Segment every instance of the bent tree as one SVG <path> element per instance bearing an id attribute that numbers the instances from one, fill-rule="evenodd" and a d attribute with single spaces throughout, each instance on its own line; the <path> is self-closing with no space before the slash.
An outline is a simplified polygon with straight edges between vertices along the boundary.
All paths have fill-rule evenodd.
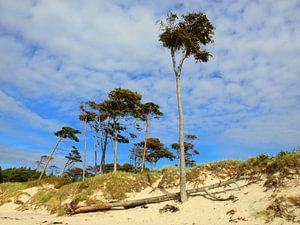
<path id="1" fill-rule="evenodd" d="M 163 46 L 169 49 L 171 54 L 173 69 L 175 75 L 176 83 L 177 98 L 179 118 L 179 135 L 180 157 L 179 163 L 180 165 L 180 198 L 181 202 L 187 201 L 186 184 L 185 152 L 184 147 L 184 119 L 181 95 L 180 77 L 181 77 L 183 63 L 188 57 L 193 56 L 196 62 L 208 62 L 210 55 L 210 53 L 202 49 L 202 46 L 213 42 L 214 27 L 206 16 L 206 15 L 200 12 L 195 13 L 190 13 L 186 15 L 182 15 L 180 19 L 176 14 L 172 13 L 167 16 L 166 22 L 161 22 L 161 28 L 162 32 L 159 36 L 159 40 Z"/>
<path id="2" fill-rule="evenodd" d="M 58 139 L 51 152 L 48 158 L 40 175 L 39 180 L 41 180 L 41 179 L 45 173 L 46 170 L 50 161 L 53 157 L 53 155 L 59 144 L 62 140 L 63 139 L 69 139 L 73 140 L 77 142 L 79 142 L 79 140 L 76 134 L 80 134 L 81 132 L 70 127 L 66 126 L 64 127 L 62 127 L 62 129 L 54 133 L 54 135 L 58 137 Z"/>

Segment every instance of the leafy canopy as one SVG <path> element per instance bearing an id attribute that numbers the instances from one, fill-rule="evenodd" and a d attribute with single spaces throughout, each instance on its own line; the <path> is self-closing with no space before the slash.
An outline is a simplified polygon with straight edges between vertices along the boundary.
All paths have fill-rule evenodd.
<path id="1" fill-rule="evenodd" d="M 158 160 L 162 158 L 166 158 L 172 160 L 176 157 L 168 150 L 168 149 L 164 147 L 164 144 L 160 142 L 159 138 L 148 138 L 147 141 L 147 151 L 146 158 L 144 159 L 150 163 L 157 163 Z M 135 154 L 136 157 L 141 158 L 142 158 L 143 149 L 144 145 L 144 141 L 140 142 L 133 145 L 135 146 L 133 154 Z"/>
<path id="2" fill-rule="evenodd" d="M 206 16 L 206 15 L 200 12 L 195 13 L 190 13 L 186 15 L 182 15 L 180 19 L 176 14 L 172 13 L 169 14 L 165 22 L 161 22 L 162 32 L 159 37 L 159 39 L 163 46 L 169 48 L 173 52 L 180 51 L 185 52 L 185 57 L 194 56 L 195 62 L 207 62 L 211 56 L 209 52 L 200 48 L 201 45 L 205 45 L 209 43 L 213 43 L 213 39 L 214 29 L 215 29 Z"/>
<path id="3" fill-rule="evenodd" d="M 156 104 L 152 102 L 148 102 L 144 104 L 141 104 L 140 109 L 141 118 L 142 120 L 146 120 L 147 119 L 147 115 L 149 114 L 155 118 L 155 119 L 159 119 L 163 114 L 160 110 L 160 109 L 159 105 Z"/>
<path id="4" fill-rule="evenodd" d="M 80 131 L 67 126 L 63 126 L 65 127 L 62 127 L 62 129 L 54 133 L 57 136 L 65 139 L 66 138 L 73 140 L 77 142 L 79 142 L 79 140 L 77 136 L 76 135 L 76 134 L 80 134 L 81 133 Z"/>

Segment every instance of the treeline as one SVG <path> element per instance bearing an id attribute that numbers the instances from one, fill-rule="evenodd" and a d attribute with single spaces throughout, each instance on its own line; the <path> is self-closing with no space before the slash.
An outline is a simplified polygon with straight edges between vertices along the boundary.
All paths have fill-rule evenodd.
<path id="1" fill-rule="evenodd" d="M 7 182 L 25 182 L 34 180 L 38 179 L 41 173 L 35 169 L 30 168 L 26 167 L 14 168 L 10 168 L 2 169 L 0 166 L 0 183 Z M 79 167 L 73 167 L 68 169 L 64 172 L 64 176 L 72 181 L 78 181 L 82 179 L 83 170 Z M 135 172 L 133 165 L 132 165 L 128 163 L 122 164 L 124 165 L 117 164 L 117 168 L 119 171 L 128 172 Z M 94 167 L 92 166 L 88 166 L 86 176 L 89 177 L 94 176 Z M 108 174 L 108 172 L 112 172 L 113 170 L 114 165 L 111 163 L 105 165 L 105 170 Z M 51 167 L 49 172 L 50 172 L 48 176 L 51 177 L 56 176 L 58 175 L 52 167 Z"/>
<path id="2" fill-rule="evenodd" d="M 39 176 L 40 174 L 41 173 L 33 169 L 25 167 L 16 168 L 12 168 L 2 169 L 0 166 L 0 183 L 5 182 L 24 182 L 37 179 Z"/>
<path id="3" fill-rule="evenodd" d="M 106 98 L 99 102 L 91 101 L 82 102 L 79 107 L 80 111 L 78 118 L 83 125 L 84 148 L 82 154 L 74 144 L 69 150 L 69 154 L 65 156 L 65 164 L 59 175 L 69 177 L 73 180 L 78 180 L 78 174 L 82 173 L 82 179 L 89 176 L 120 170 L 131 172 L 143 171 L 147 162 L 152 170 L 156 169 L 156 164 L 160 159 L 165 158 L 172 161 L 179 158 L 179 143 L 174 143 L 170 146 L 174 151 L 170 151 L 162 142 L 158 137 L 148 137 L 150 123 L 151 119 L 159 119 L 164 115 L 160 110 L 160 106 L 153 102 L 142 103 L 142 95 L 129 89 L 116 88 L 109 92 Z M 62 129 L 54 133 L 58 138 L 49 156 L 43 155 L 37 162 L 37 171 L 41 170 L 40 179 L 44 175 L 55 152 L 62 140 L 69 141 L 79 142 L 77 135 L 82 132 L 70 127 L 63 127 Z M 137 134 L 143 132 L 145 137 L 142 141 L 133 143 L 133 147 L 128 151 L 130 164 L 118 165 L 118 144 L 122 143 L 124 144 L 129 143 L 137 138 Z M 194 142 L 197 138 L 197 135 L 186 135 L 187 142 L 184 143 L 186 153 L 185 158 L 187 166 L 194 166 L 196 161 L 192 157 L 200 153 L 194 149 Z M 87 166 L 87 144 L 89 134 L 93 143 L 89 143 L 92 147 L 94 166 Z M 114 159 L 112 163 L 106 164 L 106 154 L 108 149 L 109 143 L 113 144 L 112 152 L 113 150 Z M 50 165 L 50 172 L 57 175 L 59 168 L 54 165 Z M 84 162 L 80 173 L 80 168 L 74 168 L 75 164 Z"/>

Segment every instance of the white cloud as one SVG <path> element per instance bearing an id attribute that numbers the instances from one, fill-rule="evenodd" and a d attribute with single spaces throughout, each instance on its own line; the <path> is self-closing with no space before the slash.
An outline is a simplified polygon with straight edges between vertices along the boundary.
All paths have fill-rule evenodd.
<path id="1" fill-rule="evenodd" d="M 43 154 L 43 153 L 35 151 L 30 150 L 32 149 L 17 148 L 11 147 L 6 145 L 0 144 L 0 164 L 2 165 L 13 166 L 18 165 L 27 166 L 33 168 L 35 168 L 36 164 L 35 162 L 40 159 L 40 158 Z M 53 160 L 52 159 L 51 164 L 62 167 L 64 164 L 64 158 L 61 156 L 54 155 Z"/>
<path id="2" fill-rule="evenodd" d="M 12 121 L 15 120 L 21 120 L 24 126 L 35 127 L 52 132 L 59 128 L 60 128 L 62 123 L 58 122 L 59 121 L 45 119 L 36 114 L 25 107 L 17 101 L 0 90 L 0 116 L 4 119 L 8 119 Z"/>
<path id="3" fill-rule="evenodd" d="M 284 146 L 297 144 L 298 140 L 295 135 L 300 126 L 300 122 L 294 118 L 299 114 L 299 56 L 300 48 L 298 39 L 300 32 L 298 28 L 300 21 L 298 0 L 282 1 L 278 0 L 250 1 L 163 1 L 140 2 L 136 1 L 21 1 L 8 1 L 0 0 L 0 60 L 0 80 L 3 91 L 1 95 L 9 104 L 2 103 L 0 110 L 11 113 L 23 121 L 30 120 L 50 129 L 54 128 L 57 122 L 50 119 L 45 119 L 25 107 L 25 105 L 46 105 L 44 110 L 48 110 L 53 119 L 55 114 L 61 119 L 75 123 L 73 118 L 77 116 L 79 102 L 90 99 L 99 100 L 111 89 L 118 86 L 130 88 L 143 94 L 145 101 L 154 101 L 159 103 L 165 115 L 159 122 L 153 121 L 153 134 L 158 135 L 170 142 L 177 139 L 177 108 L 174 77 L 172 70 L 169 52 L 161 47 L 158 41 L 159 27 L 155 22 L 163 17 L 171 10 L 181 13 L 199 10 L 204 10 L 215 25 L 215 44 L 208 46 L 214 57 L 209 63 L 195 65 L 191 59 L 186 62 L 183 69 L 182 86 L 186 126 L 187 131 L 195 132 L 204 139 L 215 140 L 232 143 L 244 141 L 243 137 L 251 136 L 256 146 Z M 274 135 L 271 124 L 277 129 L 283 126 L 285 135 Z M 269 126 L 261 126 L 266 122 Z M 255 137 L 255 132 L 261 137 Z M 219 77 L 211 76 L 216 73 Z"/>

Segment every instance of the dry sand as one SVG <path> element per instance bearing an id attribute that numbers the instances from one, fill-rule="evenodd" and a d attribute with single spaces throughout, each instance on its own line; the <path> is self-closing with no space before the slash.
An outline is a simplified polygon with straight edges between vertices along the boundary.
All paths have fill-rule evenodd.
<path id="1" fill-rule="evenodd" d="M 76 225 L 112 225 L 116 224 L 125 225 L 130 225 L 134 224 L 141 225 L 225 225 L 229 224 L 256 225 L 266 224 L 264 218 L 259 212 L 265 210 L 272 200 L 271 195 L 275 193 L 271 191 L 264 191 L 263 181 L 256 184 L 252 184 L 244 187 L 240 190 L 234 187 L 228 188 L 226 193 L 218 193 L 217 196 L 227 196 L 232 194 L 238 197 L 238 201 L 213 201 L 202 195 L 191 196 L 188 202 L 183 204 L 172 201 L 148 205 L 148 209 L 139 207 L 125 210 L 112 210 L 104 212 L 98 212 L 58 217 L 41 210 L 37 211 L 29 210 L 21 212 L 15 209 L 19 206 L 11 202 L 0 207 L 0 225 L 32 225 L 36 224 L 47 225 L 53 224 Z M 153 192 L 151 188 L 147 188 L 140 193 L 131 194 L 130 199 L 136 199 L 160 195 L 164 192 L 173 192 L 177 190 L 161 190 L 157 189 Z M 179 212 L 173 212 L 159 213 L 159 210 L 167 204 L 170 204 L 179 207 Z M 280 218 L 269 223 L 273 225 L 283 225 L 296 224 Z M 297 187 L 291 187 L 287 192 L 300 193 Z M 223 188 L 213 191 L 220 192 L 224 190 Z M 243 182 L 239 182 L 239 186 L 243 186 Z M 34 194 L 32 188 L 30 194 Z"/>

